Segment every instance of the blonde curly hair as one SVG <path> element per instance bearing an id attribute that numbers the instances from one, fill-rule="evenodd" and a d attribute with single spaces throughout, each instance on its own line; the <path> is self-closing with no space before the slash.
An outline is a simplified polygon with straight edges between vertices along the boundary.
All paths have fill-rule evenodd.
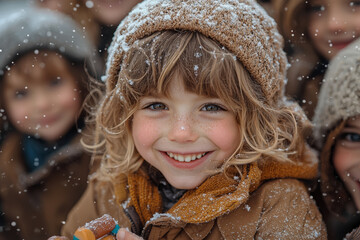
<path id="1" fill-rule="evenodd" d="M 86 145 L 88 149 L 96 151 L 96 156 L 101 158 L 100 176 L 112 178 L 137 171 L 144 161 L 135 148 L 131 133 L 132 118 L 141 98 L 150 94 L 167 94 L 169 84 L 173 78 L 174 74 L 180 74 L 184 82 L 185 89 L 190 92 L 209 97 L 217 97 L 224 101 L 234 114 L 239 125 L 240 144 L 237 149 L 218 171 L 222 171 L 230 166 L 235 166 L 261 160 L 274 159 L 285 161 L 301 157 L 304 151 L 304 131 L 309 127 L 309 123 L 297 104 L 287 102 L 285 98 L 280 99 L 277 103 L 268 103 L 258 83 L 252 79 L 248 72 L 234 55 L 215 41 L 197 32 L 169 30 L 155 33 L 137 41 L 127 52 L 122 63 L 116 87 L 112 90 L 108 90 L 100 102 L 95 115 L 96 126 L 94 142 Z"/>

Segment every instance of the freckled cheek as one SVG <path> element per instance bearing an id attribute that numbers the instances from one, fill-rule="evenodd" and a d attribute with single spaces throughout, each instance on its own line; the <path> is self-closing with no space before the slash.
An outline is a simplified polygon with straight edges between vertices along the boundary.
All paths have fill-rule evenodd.
<path id="1" fill-rule="evenodd" d="M 213 124 L 209 125 L 206 129 L 206 131 L 208 138 L 220 148 L 225 151 L 229 151 L 231 155 L 238 146 L 240 141 L 238 126 L 234 119 L 234 121 L 225 120 L 223 121 L 219 121 Z"/>
<path id="2" fill-rule="evenodd" d="M 152 119 L 142 117 L 135 114 L 132 123 L 132 133 L 135 144 L 139 151 L 141 150 L 139 148 L 151 147 L 159 137 L 159 133 L 161 132 L 161 128 L 160 124 L 156 123 L 157 122 L 150 120 Z"/>

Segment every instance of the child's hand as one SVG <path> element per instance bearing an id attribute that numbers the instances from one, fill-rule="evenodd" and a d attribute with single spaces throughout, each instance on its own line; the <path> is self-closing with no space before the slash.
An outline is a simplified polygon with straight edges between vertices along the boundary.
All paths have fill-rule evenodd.
<path id="1" fill-rule="evenodd" d="M 135 234 L 128 231 L 124 228 L 120 228 L 116 236 L 116 239 L 119 240 L 142 240 L 144 239 L 136 235 Z"/>

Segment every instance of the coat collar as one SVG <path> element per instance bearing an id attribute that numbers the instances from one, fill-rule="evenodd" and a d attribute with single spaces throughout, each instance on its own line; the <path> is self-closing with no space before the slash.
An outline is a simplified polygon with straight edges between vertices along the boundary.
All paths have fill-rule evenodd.
<path id="1" fill-rule="evenodd" d="M 43 166 L 36 170 L 30 173 L 26 170 L 23 153 L 19 148 L 19 142 L 21 142 L 21 135 L 15 133 L 8 136 L 4 141 L 2 147 L 1 159 L 5 161 L 1 164 L 4 170 L 2 171 L 7 171 L 8 176 L 20 191 L 22 191 L 36 184 L 53 172 L 51 171 L 59 165 L 68 163 L 75 160 L 77 156 L 83 153 L 83 149 L 80 143 L 80 139 L 81 135 L 77 135 L 69 144 L 64 146 L 56 151 Z M 9 159 L 9 162 L 4 160 Z"/>

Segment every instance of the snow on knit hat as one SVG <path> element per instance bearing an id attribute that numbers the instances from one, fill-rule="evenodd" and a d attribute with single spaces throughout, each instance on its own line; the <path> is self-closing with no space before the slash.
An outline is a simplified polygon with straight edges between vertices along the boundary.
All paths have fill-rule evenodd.
<path id="1" fill-rule="evenodd" d="M 253 0 L 145 0 L 137 5 L 120 24 L 115 33 L 113 41 L 109 49 L 109 55 L 107 63 L 107 74 L 106 78 L 107 90 L 115 89 L 122 61 L 125 54 L 135 41 L 160 31 L 167 30 L 186 30 L 199 32 L 215 40 L 232 52 L 249 72 L 253 79 L 258 82 L 268 103 L 277 103 L 282 96 L 287 62 L 286 56 L 282 49 L 284 41 L 278 32 L 275 21 Z"/>
<path id="2" fill-rule="evenodd" d="M 314 136 L 318 147 L 322 147 L 326 139 L 326 135 L 328 131 L 334 129 L 340 120 L 345 120 L 353 116 L 360 115 L 360 38 L 348 46 L 334 57 L 330 63 L 324 78 L 324 82 L 321 88 L 313 122 L 314 122 Z"/>
<path id="3" fill-rule="evenodd" d="M 93 74 L 96 70 L 97 56 L 94 51 L 95 47 L 87 39 L 85 32 L 68 16 L 49 10 L 30 7 L 29 9 L 17 11 L 7 16 L 0 19 L 0 76 L 4 74 L 4 68 L 15 58 L 26 52 L 38 49 L 47 49 L 54 50 L 74 60 L 87 61 L 87 66 Z"/>

